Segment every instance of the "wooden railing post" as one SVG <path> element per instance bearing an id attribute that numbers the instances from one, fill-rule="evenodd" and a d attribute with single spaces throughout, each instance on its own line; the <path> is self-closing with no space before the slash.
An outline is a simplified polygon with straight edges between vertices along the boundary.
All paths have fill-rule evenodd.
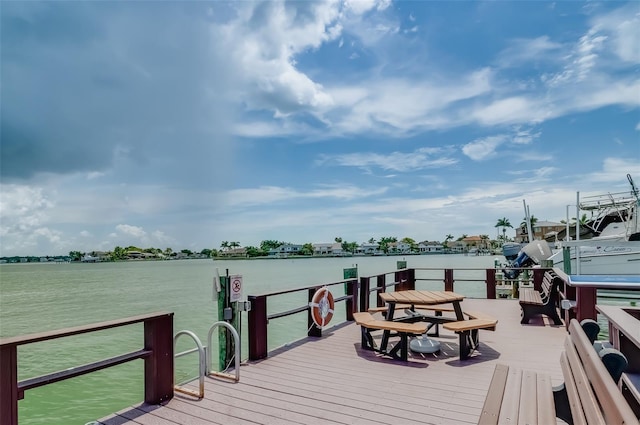
<path id="1" fill-rule="evenodd" d="M 486 295 L 487 299 L 496 299 L 496 269 L 492 268 L 493 269 L 486 269 Z"/>
<path id="2" fill-rule="evenodd" d="M 596 302 L 597 294 L 597 288 L 591 287 L 576 287 L 576 320 L 581 321 L 584 319 L 590 319 L 597 320 Z"/>
<path id="3" fill-rule="evenodd" d="M 18 386 L 17 363 L 17 345 L 0 346 L 0 425 L 18 425 Z"/>
<path id="4" fill-rule="evenodd" d="M 145 403 L 156 405 L 168 401 L 173 397 L 174 379 L 173 325 L 173 313 L 144 321 L 144 344 L 145 350 L 151 350 L 152 354 L 145 359 L 144 373 L 145 375 Z"/>
<path id="5" fill-rule="evenodd" d="M 257 360 L 266 358 L 268 354 L 267 331 L 267 300 L 266 296 L 249 296 L 248 299 L 251 304 L 251 309 L 248 313 L 248 328 L 249 350 L 249 360 Z"/>
<path id="6" fill-rule="evenodd" d="M 357 279 L 347 281 L 346 286 L 345 296 L 346 295 L 351 297 L 345 300 L 346 318 L 347 321 L 353 321 L 353 315 L 357 310 L 358 303 L 357 302 L 357 293 L 358 283 Z"/>
<path id="7" fill-rule="evenodd" d="M 364 312 L 368 311 L 370 302 L 370 277 L 361 277 L 360 279 L 359 292 L 359 310 Z"/>
<path id="8" fill-rule="evenodd" d="M 322 337 L 322 330 L 320 327 L 316 326 L 312 316 L 312 310 L 310 307 L 307 314 L 308 318 L 308 328 L 309 330 L 307 334 L 310 337 Z M 308 303 L 311 303 L 316 292 L 319 288 L 310 288 L 308 291 Z"/>
<path id="9" fill-rule="evenodd" d="M 533 285 L 534 289 L 540 292 L 542 289 L 542 283 L 544 276 L 545 272 L 546 272 L 550 269 L 540 268 L 531 269 L 533 270 Z"/>
<path id="10" fill-rule="evenodd" d="M 384 301 L 377 295 L 382 292 L 386 292 L 386 275 L 382 274 L 377 276 L 377 287 L 378 289 L 376 293 L 376 306 L 380 307 L 384 306 Z"/>
<path id="11" fill-rule="evenodd" d="M 406 289 L 411 290 L 415 290 L 415 269 L 411 268 L 412 269 L 407 269 L 407 273 L 406 277 L 407 281 L 406 282 Z"/>
<path id="12" fill-rule="evenodd" d="M 454 290 L 454 286 L 453 269 L 444 269 L 444 277 L 445 291 L 449 291 L 453 292 Z"/>

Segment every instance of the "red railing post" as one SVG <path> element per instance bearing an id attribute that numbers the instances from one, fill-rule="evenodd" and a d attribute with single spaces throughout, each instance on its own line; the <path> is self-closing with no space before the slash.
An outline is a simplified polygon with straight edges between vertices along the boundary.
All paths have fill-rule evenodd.
<path id="1" fill-rule="evenodd" d="M 496 269 L 486 269 L 486 295 L 487 299 L 496 299 Z"/>
<path id="2" fill-rule="evenodd" d="M 404 289 L 403 278 L 404 275 L 402 271 L 398 271 L 394 272 L 394 280 L 395 284 L 394 291 L 400 291 Z"/>
<path id="3" fill-rule="evenodd" d="M 533 285 L 534 289 L 540 292 L 542 289 L 542 283 L 544 276 L 545 272 L 546 272 L 550 269 L 540 268 L 531 269 L 533 270 Z"/>
<path id="4" fill-rule="evenodd" d="M 154 405 L 160 404 L 169 400 L 173 397 L 174 379 L 173 325 L 173 312 L 166 315 L 144 321 L 144 344 L 145 350 L 151 350 L 152 354 L 145 359 L 144 367 L 145 381 L 145 402 Z"/>
<path id="5" fill-rule="evenodd" d="M 310 307 L 307 311 L 308 321 L 308 328 L 309 330 L 307 334 L 310 337 L 322 337 L 322 330 L 320 327 L 316 326 L 312 316 L 312 310 Z M 316 292 L 319 288 L 312 288 L 308 290 L 308 303 L 311 303 Z"/>
<path id="6" fill-rule="evenodd" d="M 406 282 L 406 289 L 411 290 L 415 290 L 415 269 L 411 268 L 412 269 L 407 269 Z"/>
<path id="7" fill-rule="evenodd" d="M 590 319 L 597 320 L 596 302 L 597 294 L 597 288 L 589 287 L 576 287 L 576 320 L 581 321 L 584 319 Z"/>
<path id="8" fill-rule="evenodd" d="M 268 354 L 267 331 L 267 325 L 268 321 L 267 314 L 267 300 L 266 296 L 249 296 L 248 299 L 251 304 L 251 309 L 248 313 L 248 328 L 249 350 L 249 360 L 257 360 L 266 358 Z"/>
<path id="9" fill-rule="evenodd" d="M 353 313 L 357 311 L 357 305 L 358 307 L 357 298 L 357 293 L 358 283 L 357 279 L 346 282 L 346 290 L 344 294 L 351 297 L 345 300 L 346 318 L 347 321 L 353 321 Z"/>
<path id="10" fill-rule="evenodd" d="M 453 292 L 454 290 L 454 286 L 453 269 L 444 269 L 444 277 L 445 291 L 449 291 Z"/>
<path id="11" fill-rule="evenodd" d="M 370 302 L 370 277 L 360 277 L 359 294 L 359 311 L 364 311 L 364 312 L 368 311 Z"/>
<path id="12" fill-rule="evenodd" d="M 382 292 L 386 292 L 386 276 L 387 275 L 383 274 L 377 276 L 377 288 L 378 288 L 376 292 L 376 306 L 380 307 L 384 306 L 384 301 L 383 303 L 382 299 L 377 295 Z"/>
<path id="13" fill-rule="evenodd" d="M 0 425 L 18 425 L 18 386 L 17 363 L 17 345 L 0 346 Z"/>

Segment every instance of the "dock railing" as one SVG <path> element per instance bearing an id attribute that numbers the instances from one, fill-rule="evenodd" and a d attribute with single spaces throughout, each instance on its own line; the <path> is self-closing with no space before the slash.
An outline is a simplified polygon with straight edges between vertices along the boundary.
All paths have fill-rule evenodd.
<path id="1" fill-rule="evenodd" d="M 569 323 L 570 319 L 575 318 L 579 321 L 586 319 L 592 319 L 596 320 L 597 316 L 596 303 L 597 305 L 598 290 L 623 290 L 627 291 L 640 292 L 640 283 L 636 275 L 635 280 L 630 280 L 624 281 L 624 276 L 609 275 L 586 275 L 591 279 L 579 279 L 585 276 L 577 275 L 573 275 L 569 276 L 560 269 L 554 267 L 553 271 L 563 280 L 564 284 L 561 293 L 561 302 L 565 323 Z"/>
<path id="2" fill-rule="evenodd" d="M 0 425 L 18 425 L 18 400 L 24 399 L 24 391 L 100 370 L 138 359 L 144 359 L 145 396 L 144 401 L 149 404 L 158 404 L 170 400 L 173 396 L 174 363 L 173 346 L 173 313 L 163 312 L 149 314 L 52 331 L 0 339 Z M 18 346 L 130 325 L 138 323 L 144 323 L 144 341 L 142 349 L 99 361 L 28 379 L 18 382 L 18 361 L 17 350 Z"/>
<path id="3" fill-rule="evenodd" d="M 330 288 L 337 285 L 345 285 L 345 296 L 334 298 L 334 303 L 344 302 L 347 321 L 352 321 L 357 308 L 356 303 L 358 282 L 356 278 L 337 282 L 274 292 L 260 295 L 248 295 L 251 306 L 248 316 L 249 360 L 257 360 L 268 357 L 268 324 L 270 320 L 276 319 L 307 311 L 308 336 L 313 337 L 322 336 L 322 329 L 315 327 L 309 306 L 317 290 L 326 287 Z M 306 291 L 308 295 L 308 303 L 290 310 L 276 313 L 268 314 L 268 299 L 275 296 L 289 294 Z"/>
<path id="4" fill-rule="evenodd" d="M 249 360 L 258 360 L 268 357 L 268 325 L 270 320 L 276 319 L 307 311 L 309 329 L 307 335 L 317 337 L 322 336 L 322 330 L 314 326 L 308 304 L 302 305 L 286 311 L 268 314 L 267 303 L 269 298 L 302 291 L 308 291 L 308 301 L 311 301 L 316 291 L 324 286 L 331 287 L 337 285 L 345 285 L 345 296 L 336 298 L 335 303 L 345 301 L 346 321 L 353 321 L 353 312 L 369 310 L 371 295 L 375 293 L 376 302 L 379 307 L 382 302 L 378 294 L 392 288 L 397 291 L 415 289 L 416 281 L 437 281 L 443 283 L 443 290 L 454 291 L 454 269 L 406 268 L 390 272 L 332 283 L 311 286 L 259 295 L 249 295 L 248 299 L 251 304 L 251 309 L 248 314 L 248 328 Z M 486 288 L 486 297 L 496 299 L 496 269 L 465 269 L 484 273 L 484 278 L 463 278 L 464 282 L 483 282 Z M 416 278 L 416 271 L 427 271 L 427 270 L 444 272 L 443 278 Z M 542 282 L 542 274 L 538 281 Z"/>

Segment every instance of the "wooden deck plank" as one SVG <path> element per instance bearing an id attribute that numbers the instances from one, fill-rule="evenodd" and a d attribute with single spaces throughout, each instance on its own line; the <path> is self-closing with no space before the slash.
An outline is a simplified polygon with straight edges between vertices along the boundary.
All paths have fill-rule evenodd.
<path id="1" fill-rule="evenodd" d="M 242 364 L 240 382 L 233 383 L 209 378 L 205 380 L 205 398 L 199 401 L 178 395 L 165 406 L 136 406 L 101 421 L 106 424 L 185 424 L 363 424 L 400 423 L 477 424 L 496 363 L 548 373 L 554 386 L 562 382 L 562 374 L 559 360 L 566 332 L 563 327 L 553 325 L 544 317 L 521 326 L 519 300 L 494 300 L 464 299 L 462 309 L 489 313 L 498 320 L 495 332 L 480 330 L 480 347 L 468 360 L 459 361 L 458 336 L 451 331 L 440 330 L 441 351 L 433 354 L 411 353 L 407 364 L 360 348 L 360 328 L 354 323 L 326 329 L 322 338 L 309 338 L 272 351 L 267 359 Z M 381 333 L 374 332 L 374 338 L 379 340 Z"/>

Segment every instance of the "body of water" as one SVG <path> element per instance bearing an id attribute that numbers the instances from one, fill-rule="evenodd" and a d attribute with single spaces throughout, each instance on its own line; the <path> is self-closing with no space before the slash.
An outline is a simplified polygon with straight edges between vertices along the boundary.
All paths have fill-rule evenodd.
<path id="1" fill-rule="evenodd" d="M 0 266 L 0 337 L 6 337 L 65 328 L 160 311 L 174 312 L 174 331 L 192 330 L 205 344 L 209 328 L 217 319 L 217 309 L 213 297 L 213 278 L 216 272 L 243 275 L 244 296 L 335 282 L 343 280 L 343 269 L 358 266 L 358 276 L 370 276 L 395 271 L 398 260 L 405 260 L 410 268 L 439 268 L 438 272 L 421 271 L 418 276 L 441 280 L 416 283 L 420 289 L 443 289 L 441 268 L 485 269 L 494 267 L 495 256 L 437 255 L 292 259 L 143 261 L 87 264 L 5 264 Z M 143 361 L 129 363 L 28 391 L 19 403 L 19 417 L 21 425 L 83 424 L 108 415 L 143 400 Z M 22 346 L 18 350 L 19 376 L 20 380 L 93 362 L 141 348 L 143 343 L 142 324 Z M 305 336 L 307 331 L 306 312 L 272 321 L 269 325 L 269 349 Z M 485 297 L 484 282 L 463 282 L 468 273 L 470 279 L 484 279 L 484 271 L 455 271 L 455 291 L 470 297 Z M 306 291 L 291 295 L 269 298 L 269 314 L 295 308 L 306 303 Z M 176 362 L 176 382 L 197 375 L 197 356 L 186 356 Z M 246 357 L 246 313 L 242 315 L 243 358 Z M 344 310 L 339 303 L 332 325 L 344 320 Z M 193 347 L 188 338 L 181 338 L 178 351 Z M 334 296 L 340 296 L 341 286 L 336 286 Z"/>
<path id="2" fill-rule="evenodd" d="M 212 297 L 212 283 L 215 272 L 243 275 L 244 296 L 326 283 L 341 281 L 343 269 L 357 265 L 360 277 L 394 271 L 398 260 L 406 260 L 409 267 L 460 267 L 481 268 L 492 267 L 494 258 L 457 255 L 435 255 L 431 256 L 410 256 L 241 260 L 212 261 L 208 260 L 144 261 L 86 264 L 5 264 L 0 266 L 0 337 L 6 337 L 59 329 L 160 311 L 174 312 L 174 331 L 191 330 L 206 344 L 208 330 L 217 319 L 217 309 Z M 48 424 L 84 424 L 122 409 L 143 400 L 143 361 L 136 361 L 87 375 L 27 391 L 23 400 L 19 401 L 19 418 L 22 425 Z M 142 324 L 18 347 L 18 355 L 20 380 L 96 361 L 142 348 Z M 306 314 L 299 314 L 293 317 L 274 320 L 269 328 L 270 349 L 306 335 Z M 177 380 L 197 374 L 197 358 L 188 356 L 177 363 Z M 269 311 L 283 311 L 299 305 L 306 300 L 289 300 L 285 298 L 269 300 Z M 337 314 L 335 323 L 344 319 L 344 314 Z M 242 319 L 244 328 L 247 319 L 245 312 Z M 180 339 L 181 343 L 189 344 L 188 338 Z M 246 358 L 246 342 L 242 353 Z"/>

